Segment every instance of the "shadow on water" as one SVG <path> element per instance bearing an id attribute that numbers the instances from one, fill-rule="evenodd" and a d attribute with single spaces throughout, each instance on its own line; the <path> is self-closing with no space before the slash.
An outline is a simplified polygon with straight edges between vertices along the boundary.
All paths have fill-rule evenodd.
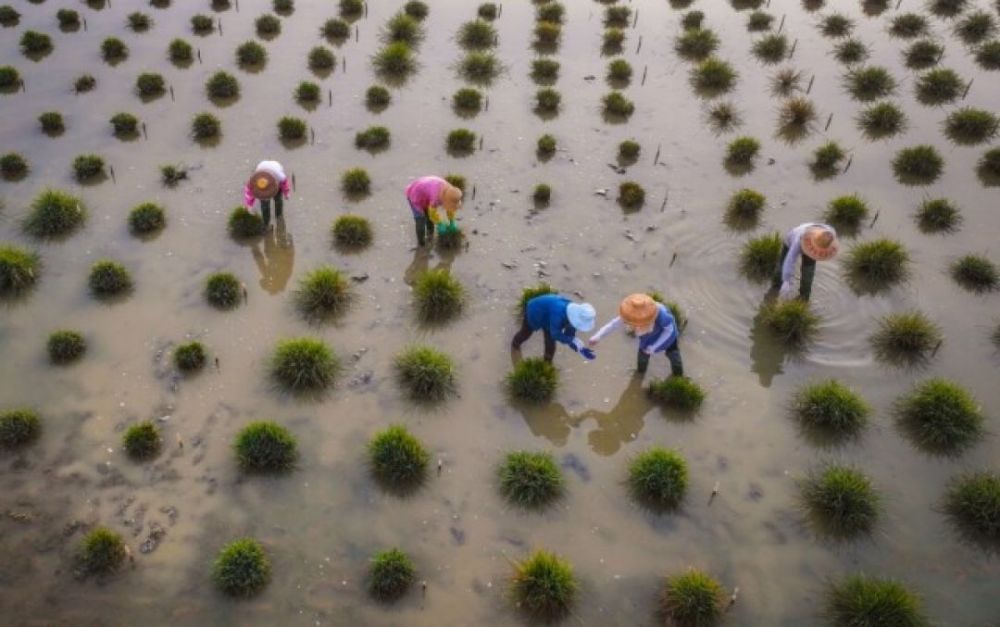
<path id="1" fill-rule="evenodd" d="M 771 289 L 765 296 L 753 320 L 750 333 L 751 347 L 750 355 L 751 359 L 751 371 L 757 374 L 761 385 L 766 388 L 770 387 L 775 376 L 783 373 L 783 365 L 787 358 L 794 353 L 779 342 L 765 325 L 764 319 L 766 307 L 777 299 L 777 290 Z"/>
<path id="2" fill-rule="evenodd" d="M 276 219 L 276 226 L 269 229 L 263 238 L 263 249 L 260 241 L 255 241 L 250 245 L 253 257 L 261 276 L 259 283 L 264 290 L 271 294 L 277 294 L 285 290 L 288 281 L 293 271 L 295 254 L 293 238 L 287 232 L 285 220 L 282 216 Z"/>
<path id="3" fill-rule="evenodd" d="M 588 434 L 588 443 L 593 451 L 603 456 L 610 456 L 615 454 L 623 444 L 634 441 L 644 426 L 644 417 L 653 407 L 643 388 L 643 376 L 635 372 L 614 406 L 606 412 L 593 409 L 587 410 L 574 417 L 571 423 L 574 427 L 579 426 L 588 419 L 593 419 L 597 425 Z"/>

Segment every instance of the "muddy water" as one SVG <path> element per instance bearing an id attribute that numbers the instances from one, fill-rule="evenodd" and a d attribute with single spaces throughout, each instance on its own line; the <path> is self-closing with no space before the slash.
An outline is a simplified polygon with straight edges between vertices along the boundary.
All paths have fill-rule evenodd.
<path id="1" fill-rule="evenodd" d="M 475 7 L 455 0 L 433 3 L 417 75 L 393 92 L 393 105 L 376 115 L 363 104 L 379 27 L 402 3 L 371 3 L 355 37 L 337 47 L 338 69 L 320 82 L 333 102 L 305 112 L 291 98 L 296 83 L 313 78 L 304 62 L 334 4 L 300 2 L 269 49 L 267 68 L 252 75 L 235 68 L 232 55 L 270 3 L 246 0 L 222 14 L 223 35 L 191 36 L 187 3 L 150 11 L 156 23 L 146 35 L 126 31 L 123 16 L 139 4 L 118 1 L 98 12 L 80 5 L 88 30 L 60 34 L 51 4 L 17 3 L 21 26 L 0 30 L 0 63 L 13 63 L 24 74 L 28 92 L 0 97 L 3 150 L 23 152 L 33 167 L 27 180 L 2 184 L 1 239 L 26 243 L 17 225 L 32 197 L 45 185 L 76 189 L 91 210 L 86 229 L 64 242 L 39 245 L 45 276 L 28 299 L 2 309 L 0 391 L 4 406 L 35 405 L 46 418 L 42 441 L 22 453 L 1 456 L 0 613 L 3 624 L 330 624 L 439 625 L 520 623 L 502 594 L 510 562 L 534 547 L 549 547 L 574 561 L 584 590 L 573 619 L 582 624 L 653 624 L 660 576 L 696 565 L 741 591 L 728 622 L 743 625 L 814 625 L 827 578 L 858 571 L 902 578 L 921 593 L 939 625 L 986 625 L 1000 614 L 995 592 L 1000 563 L 959 542 L 936 509 L 946 480 L 959 471 L 996 465 L 1000 448 L 992 436 L 955 461 L 932 459 L 913 449 L 894 428 L 888 413 L 892 400 L 921 375 L 949 375 L 968 386 L 994 418 L 1000 406 L 996 352 L 986 339 L 996 319 L 996 296 L 969 296 L 947 278 L 947 263 L 960 254 L 990 250 L 998 226 L 996 189 L 981 187 L 973 168 L 982 149 L 950 147 L 939 129 L 947 110 L 918 105 L 899 53 L 905 44 L 884 34 L 893 12 L 867 19 L 853 2 L 841 9 L 857 20 L 857 35 L 898 78 L 911 129 L 899 139 L 872 144 L 858 135 L 852 120 L 860 108 L 842 92 L 831 41 L 819 37 L 813 15 L 789 0 L 773 0 L 771 10 L 798 44 L 790 65 L 816 77 L 811 95 L 831 128 L 790 147 L 775 137 L 777 106 L 766 80 L 775 71 L 752 60 L 745 15 L 719 0 L 696 3 L 723 40 L 720 52 L 742 75 L 732 99 L 764 147 L 755 172 L 735 180 L 720 165 L 727 136 L 713 135 L 672 46 L 681 14 L 662 1 L 635 1 L 640 17 L 624 46 L 637 74 L 627 91 L 637 109 L 627 124 L 606 124 L 598 113 L 606 58 L 600 57 L 601 4 L 570 2 L 561 50 L 561 114 L 547 122 L 533 114 L 529 48 L 533 9 L 526 1 L 503 3 L 498 51 L 508 71 L 488 89 L 489 110 L 466 122 L 452 115 L 448 100 L 461 83 L 452 67 L 462 54 L 452 35 Z M 820 266 L 813 299 L 824 320 L 818 343 L 794 360 L 754 330 L 762 291 L 736 276 L 736 255 L 746 235 L 728 232 L 720 220 L 728 195 L 743 185 L 762 190 L 770 200 L 759 234 L 816 218 L 831 197 L 857 191 L 881 216 L 861 237 L 898 237 L 914 254 L 913 281 L 884 295 L 857 297 L 843 284 L 837 262 Z M 555 403 L 539 408 L 514 407 L 502 394 L 516 295 L 539 278 L 591 300 L 605 320 L 626 292 L 655 288 L 682 304 L 692 318 L 681 343 L 688 372 L 710 392 L 698 419 L 683 422 L 650 406 L 630 370 L 634 350 L 623 337 L 606 339 L 595 364 L 558 352 L 563 384 Z M 838 546 L 813 539 L 796 511 L 794 480 L 823 458 L 856 463 L 886 494 L 884 525 L 870 541 Z M 801 438 L 785 413 L 789 396 L 804 381 L 833 375 L 858 388 L 878 411 L 860 443 L 838 450 L 818 450 Z M 477 192 L 462 213 L 470 247 L 452 257 L 418 255 L 401 189 L 415 175 L 463 173 Z M 282 235 L 243 247 L 226 237 L 224 221 L 250 168 L 260 158 L 278 158 L 297 176 Z M 349 366 L 336 390 L 319 402 L 298 401 L 270 389 L 264 363 L 275 340 L 304 333 L 325 338 Z M 432 448 L 444 471 L 410 499 L 380 493 L 365 470 L 364 445 L 372 432 L 402 422 Z M 493 484 L 494 465 L 505 450 L 550 449 L 565 464 L 569 495 L 547 514 L 523 514 L 502 503 Z M 639 511 L 621 486 L 628 457 L 655 443 L 680 449 L 690 462 L 691 494 L 681 514 L 659 517 Z M 922 236 L 911 218 L 925 191 L 895 184 L 888 163 L 898 147 L 926 142 L 940 146 L 947 171 L 928 193 L 951 198 L 964 210 L 964 228 L 953 236 Z M 874 363 L 865 339 L 880 314 L 916 306 L 941 324 L 947 340 L 925 372 L 887 370 Z M 391 357 L 411 342 L 433 342 L 461 364 L 460 397 L 435 410 L 416 409 L 402 399 L 391 377 Z M 233 465 L 229 444 L 239 427 L 253 419 L 276 419 L 300 436 L 302 464 L 288 478 L 242 478 Z M 273 560 L 274 581 L 258 599 L 236 603 L 219 597 L 209 582 L 209 561 L 222 544 L 242 534 L 260 538 Z M 289 298 L 300 275 L 325 262 L 361 277 L 354 309 L 339 323 L 313 328 L 296 316 Z M 470 303 L 462 319 L 432 331 L 414 323 L 408 282 L 421 268 L 447 266 L 468 288 Z M 84 525 L 104 523 L 130 538 L 135 568 L 102 583 L 75 581 L 70 560 Z M 362 581 L 369 555 L 391 545 L 410 551 L 427 586 L 389 609 L 369 602 Z M 86 293 L 86 267 L 105 255 L 121 260 L 134 273 L 136 292 L 118 305 L 98 305 Z M 943 64 L 976 79 L 965 103 L 995 109 L 1000 92 L 941 20 L 932 27 L 948 46 Z M 159 418 L 169 450 L 145 466 L 129 462 L 119 448 L 120 432 L 130 421 Z M 334 217 L 360 211 L 375 224 L 376 245 L 349 256 L 332 251 L 327 230 Z M 204 277 L 225 268 L 245 281 L 249 303 L 230 314 L 210 310 L 200 296 Z M 78 327 L 91 341 L 87 358 L 70 368 L 50 368 L 44 357 L 45 336 L 57 327 Z M 853 166 L 841 177 L 815 184 L 805 162 L 826 136 L 853 149 Z M 171 347 L 192 337 L 204 341 L 221 367 L 181 380 L 169 366 Z M 145 200 L 167 207 L 169 228 L 144 243 L 126 233 L 126 210 Z M 218 110 L 203 97 L 202 83 L 219 67 L 237 74 L 244 92 L 237 104 Z M 79 188 L 68 171 L 74 155 L 101 153 L 115 169 L 115 181 Z M 649 194 L 644 210 L 627 216 L 595 189 L 616 187 L 624 177 L 642 182 Z M 204 149 L 186 137 L 191 116 L 212 109 L 223 121 L 224 141 Z M 277 141 L 274 124 L 281 115 L 303 116 L 315 131 L 315 143 L 287 149 Z M 57 49 L 37 64 L 20 56 L 16 40 L 26 27 L 51 33 Z M 483 149 L 466 158 L 449 157 L 442 142 L 447 131 L 465 125 L 483 136 Z M 149 139 L 123 143 L 111 136 L 107 118 L 122 109 L 145 120 Z M 392 149 L 374 157 L 353 148 L 353 134 L 374 123 L 392 129 Z M 338 192 L 339 175 L 355 165 L 371 171 L 374 193 L 358 203 Z M 138 73 L 161 71 L 175 92 L 144 105 L 130 92 Z M 199 47 L 203 62 L 181 70 L 165 61 L 165 45 L 177 35 Z M 619 141 L 632 137 L 643 144 L 642 160 L 621 177 L 609 168 Z M 99 59 L 99 42 L 113 34 L 131 46 L 130 59 L 112 68 Z M 43 110 L 62 110 L 69 130 L 56 140 L 39 134 L 34 118 Z M 159 185 L 158 165 L 192 165 L 190 179 L 171 191 Z M 535 140 L 546 131 L 558 137 L 561 150 L 548 164 L 534 159 Z M 553 184 L 552 206 L 532 212 L 530 189 L 539 181 Z M 71 81 L 85 71 L 98 78 L 96 91 L 74 96 Z M 153 552 L 138 551 L 156 525 L 167 532 Z M 651 374 L 664 375 L 666 362 L 658 358 Z M 537 337 L 525 352 L 542 351 Z"/>

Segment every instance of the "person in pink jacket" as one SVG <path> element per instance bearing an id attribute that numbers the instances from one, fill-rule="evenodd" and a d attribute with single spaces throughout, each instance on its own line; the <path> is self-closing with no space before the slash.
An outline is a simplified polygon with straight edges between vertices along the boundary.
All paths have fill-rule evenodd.
<path id="1" fill-rule="evenodd" d="M 275 211 L 275 216 L 279 219 L 283 217 L 283 201 L 290 197 L 290 187 L 288 179 L 281 164 L 276 161 L 265 160 L 260 162 L 246 184 L 243 191 L 244 203 L 248 210 L 253 208 L 255 201 L 260 200 L 262 216 L 265 226 L 269 225 L 271 213 L 271 200 L 274 199 Z"/>
<path id="2" fill-rule="evenodd" d="M 435 225 L 443 219 L 438 210 L 444 210 L 450 223 L 454 224 L 454 217 L 462 200 L 462 191 L 442 178 L 435 176 L 425 176 L 415 180 L 408 185 L 405 192 L 415 223 L 418 245 L 424 246 L 428 237 L 433 238 Z"/>

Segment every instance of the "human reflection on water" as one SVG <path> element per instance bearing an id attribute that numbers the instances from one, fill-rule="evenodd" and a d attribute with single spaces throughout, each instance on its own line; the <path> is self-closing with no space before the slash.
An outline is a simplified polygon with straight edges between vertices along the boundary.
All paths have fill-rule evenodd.
<path id="1" fill-rule="evenodd" d="M 606 412 L 593 409 L 588 409 L 572 419 L 572 424 L 575 428 L 590 418 L 596 422 L 596 427 L 588 433 L 588 443 L 593 451 L 604 456 L 610 456 L 616 453 L 622 445 L 636 439 L 644 425 L 644 417 L 653 407 L 643 390 L 643 376 L 639 373 L 634 373 L 615 406 Z"/>
<path id="2" fill-rule="evenodd" d="M 427 248 L 418 246 L 415 250 L 413 258 L 409 266 L 405 269 L 403 279 L 405 284 L 412 287 L 418 277 L 429 269 L 432 252 Z M 454 251 L 438 252 L 438 262 L 435 269 L 449 271 L 455 259 L 457 253 Z"/>
<path id="3" fill-rule="evenodd" d="M 777 341 L 764 325 L 763 320 L 765 309 L 777 299 L 777 290 L 773 289 L 768 291 L 760 305 L 754 318 L 750 332 L 751 348 L 750 354 L 751 360 L 751 371 L 757 374 L 761 385 L 766 388 L 770 386 L 774 377 L 779 374 L 783 374 L 783 364 L 789 352 L 781 343 Z"/>
<path id="4" fill-rule="evenodd" d="M 276 220 L 276 227 L 267 231 L 263 238 L 263 253 L 258 242 L 253 243 L 251 248 L 254 260 L 261 275 L 260 282 L 261 287 L 270 294 L 276 294 L 282 292 L 285 288 L 293 270 L 294 262 L 294 245 L 292 237 L 287 234 L 285 219 L 279 215 Z"/>
<path id="5" fill-rule="evenodd" d="M 514 405 L 522 414 L 525 421 L 533 435 L 543 437 L 557 447 L 562 447 L 567 443 L 573 419 L 561 403 L 547 403 L 541 405 L 519 404 Z"/>

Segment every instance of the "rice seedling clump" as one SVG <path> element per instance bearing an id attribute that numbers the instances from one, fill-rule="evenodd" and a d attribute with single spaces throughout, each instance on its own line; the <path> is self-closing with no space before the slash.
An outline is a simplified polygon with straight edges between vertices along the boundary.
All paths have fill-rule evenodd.
<path id="1" fill-rule="evenodd" d="M 102 526 L 98 526 L 89 531 L 80 543 L 77 556 L 79 567 L 83 574 L 98 575 L 108 575 L 118 570 L 124 562 L 128 552 L 122 536 L 116 532 Z"/>
<path id="2" fill-rule="evenodd" d="M 325 47 L 321 46 L 316 46 L 309 51 L 308 58 L 308 67 L 315 72 L 324 72 L 330 70 L 335 67 L 336 59 L 335 54 Z"/>
<path id="3" fill-rule="evenodd" d="M 525 559 L 515 563 L 509 586 L 509 593 L 516 607 L 533 619 L 547 622 L 557 620 L 568 615 L 579 594 L 579 585 L 570 563 L 551 552 L 539 549 Z"/>
<path id="4" fill-rule="evenodd" d="M 73 162 L 73 170 L 76 180 L 81 183 L 91 181 L 103 175 L 105 163 L 101 156 L 94 154 L 84 154 L 76 157 Z"/>
<path id="5" fill-rule="evenodd" d="M 839 173 L 841 164 L 846 157 L 845 150 L 837 143 L 832 141 L 824 144 L 815 149 L 812 160 L 810 164 L 810 168 L 816 178 L 826 178 L 834 176 Z"/>
<path id="6" fill-rule="evenodd" d="M 417 279 L 413 287 L 414 301 L 417 314 L 420 320 L 426 323 L 436 323 L 445 321 L 457 315 L 463 309 L 465 298 L 465 290 L 461 283 L 446 270 L 442 269 L 434 269 L 422 273 Z"/>
<path id="7" fill-rule="evenodd" d="M 403 10 L 405 14 L 421 21 L 426 18 L 429 13 L 429 6 L 421 0 L 410 0 L 404 4 Z"/>
<path id="8" fill-rule="evenodd" d="M 159 429 L 153 421 L 143 421 L 129 427 L 123 434 L 122 447 L 129 456 L 138 460 L 148 459 L 154 456 L 159 452 L 162 442 Z"/>
<path id="9" fill-rule="evenodd" d="M 231 309 L 238 305 L 241 299 L 242 287 L 238 278 L 233 274 L 226 272 L 221 272 L 210 275 L 206 280 L 204 290 L 204 297 L 209 304 L 218 309 L 224 310 Z"/>
<path id="10" fill-rule="evenodd" d="M 970 254 L 962 257 L 953 262 L 950 268 L 951 277 L 962 287 L 974 293 L 985 293 L 997 290 L 1000 285 L 1000 273 L 992 261 L 981 255 Z"/>
<path id="11" fill-rule="evenodd" d="M 557 146 L 557 140 L 552 135 L 546 134 L 537 139 L 537 153 L 542 156 L 550 156 L 555 153 Z"/>
<path id="12" fill-rule="evenodd" d="M 120 263 L 107 259 L 96 261 L 92 266 L 88 280 L 88 284 L 91 292 L 97 299 L 109 299 L 129 292 L 133 285 L 131 277 L 127 269 Z"/>
<path id="13" fill-rule="evenodd" d="M 915 311 L 889 314 L 880 319 L 876 330 L 869 339 L 877 358 L 881 361 L 897 365 L 919 365 L 925 362 L 942 338 L 939 328 L 921 313 Z"/>
<path id="14" fill-rule="evenodd" d="M 979 405 L 966 389 L 951 381 L 939 378 L 932 378 L 919 383 L 909 392 L 896 401 L 894 410 L 898 424 L 909 438 L 921 449 L 932 454 L 943 455 L 957 455 L 973 445 L 982 437 L 984 417 Z"/>
<path id="15" fill-rule="evenodd" d="M 0 298 L 16 296 L 30 289 L 37 280 L 40 269 L 39 256 L 33 252 L 13 245 L 0 245 Z"/>
<path id="16" fill-rule="evenodd" d="M 923 611 L 920 598 L 901 584 L 890 580 L 860 575 L 851 575 L 831 584 L 826 594 L 825 611 L 827 619 L 831 625 L 869 625 L 909 627 L 925 627 L 930 624 Z"/>
<path id="17" fill-rule="evenodd" d="M 233 447 L 236 458 L 242 470 L 249 472 L 283 472 L 292 468 L 297 458 L 297 443 L 295 437 L 284 427 L 274 422 L 258 421 L 250 423 L 240 430 L 234 441 Z"/>
<path id="18" fill-rule="evenodd" d="M 914 70 L 923 70 L 934 66 L 939 62 L 944 52 L 944 47 L 932 40 L 924 39 L 912 43 L 904 52 L 904 60 L 907 67 Z"/>
<path id="19" fill-rule="evenodd" d="M 957 230 L 962 221 L 960 210 L 950 201 L 944 198 L 935 198 L 923 200 L 916 214 L 917 223 L 921 231 L 928 233 L 949 233 Z"/>
<path id="20" fill-rule="evenodd" d="M 420 21 L 404 12 L 396 14 L 387 21 L 383 28 L 381 35 L 383 42 L 388 43 L 402 42 L 412 47 L 418 45 L 425 35 L 421 26 Z"/>
<path id="21" fill-rule="evenodd" d="M 281 22 L 279 18 L 272 14 L 264 14 L 255 19 L 255 28 L 258 36 L 265 39 L 270 39 L 281 33 Z"/>
<path id="22" fill-rule="evenodd" d="M 872 485 L 870 478 L 855 468 L 839 465 L 829 465 L 812 473 L 800 482 L 801 495 L 803 506 L 812 525 L 819 534 L 837 539 L 847 539 L 870 533 L 873 529 L 879 514 L 880 496 Z"/>
<path id="23" fill-rule="evenodd" d="M 633 102 L 626 97 L 625 95 L 618 91 L 612 91 L 605 95 L 602 99 L 603 110 L 605 115 L 623 118 L 631 116 L 635 109 Z"/>
<path id="24" fill-rule="evenodd" d="M 820 29 L 824 36 L 836 38 L 849 36 L 854 26 L 853 20 L 842 14 L 835 13 L 827 16 L 823 19 L 820 25 Z"/>
<path id="25" fill-rule="evenodd" d="M 953 70 L 946 68 L 931 69 L 919 77 L 915 84 L 915 90 L 918 101 L 926 105 L 942 105 L 955 100 L 964 92 L 965 84 L 962 78 Z"/>
<path id="26" fill-rule="evenodd" d="M 763 311 L 762 321 L 767 329 L 779 340 L 788 347 L 792 349 L 801 349 L 813 339 L 817 333 L 820 317 L 811 310 L 808 303 L 797 299 L 793 299 L 766 305 Z"/>
<path id="27" fill-rule="evenodd" d="M 555 289 L 547 283 L 543 282 L 536 285 L 528 287 L 522 289 L 522 293 L 518 302 L 517 309 L 519 316 L 523 316 L 528 302 L 532 299 L 538 296 L 557 293 Z"/>
<path id="28" fill-rule="evenodd" d="M 45 112 L 39 115 L 38 120 L 41 128 L 43 132 L 51 136 L 55 136 L 60 134 L 65 131 L 65 126 L 63 116 L 58 112 L 51 111 Z"/>
<path id="29" fill-rule="evenodd" d="M 834 379 L 808 384 L 797 391 L 792 402 L 792 410 L 795 417 L 802 427 L 827 437 L 839 440 L 855 436 L 865 427 L 871 412 L 871 408 L 860 395 Z"/>
<path id="30" fill-rule="evenodd" d="M 760 150 L 760 143 L 757 139 L 747 136 L 735 138 L 727 147 L 724 163 L 729 168 L 741 172 L 748 171 L 754 167 L 755 160 Z"/>
<path id="31" fill-rule="evenodd" d="M 429 346 L 414 346 L 397 355 L 394 363 L 398 380 L 411 399 L 417 401 L 441 401 L 456 391 L 456 369 L 452 360 L 448 355 Z"/>
<path id="32" fill-rule="evenodd" d="M 367 446 L 369 461 L 373 474 L 380 484 L 389 489 L 403 491 L 416 487 L 424 480 L 430 456 L 421 442 L 407 431 L 403 426 L 396 425 L 379 432 L 371 439 Z"/>
<path id="33" fill-rule="evenodd" d="M 139 119 L 135 116 L 129 113 L 122 112 L 116 114 L 109 120 L 114 132 L 115 136 L 121 138 L 126 138 L 135 137 L 138 131 Z"/>
<path id="34" fill-rule="evenodd" d="M 305 121 L 299 118 L 284 116 L 277 122 L 278 135 L 281 140 L 290 141 L 301 141 L 305 139 L 308 127 Z"/>
<path id="35" fill-rule="evenodd" d="M 653 401 L 667 408 L 687 413 L 697 412 L 703 403 L 706 395 L 703 389 L 696 383 L 689 378 L 677 376 L 671 376 L 666 378 L 652 381 L 648 388 L 648 395 Z"/>
<path id="36" fill-rule="evenodd" d="M 709 627 L 717 624 L 723 619 L 725 591 L 715 579 L 703 571 L 691 569 L 684 573 L 666 578 L 659 601 L 661 613 L 678 626 L 693 627 Z"/>
<path id="37" fill-rule="evenodd" d="M 143 98 L 154 98 L 163 95 L 166 90 L 166 84 L 164 78 L 159 73 L 142 73 L 137 77 L 135 87 L 136 93 Z"/>
<path id="38" fill-rule="evenodd" d="M 24 157 L 17 153 L 8 153 L 0 156 L 0 173 L 6 180 L 16 180 L 26 175 L 29 169 L 28 163 Z"/>
<path id="39" fill-rule="evenodd" d="M 858 125 L 867 138 L 874 140 L 890 137 L 899 133 L 906 127 L 906 117 L 903 111 L 896 105 L 890 102 L 882 102 L 870 106 L 862 110 L 857 119 Z"/>
<path id="40" fill-rule="evenodd" d="M 455 129 L 449 132 L 446 138 L 446 147 L 448 151 L 458 154 L 467 154 L 475 151 L 475 144 L 477 137 L 475 133 L 468 129 L 461 128 Z"/>
<path id="41" fill-rule="evenodd" d="M 207 140 L 217 138 L 221 133 L 221 123 L 217 117 L 207 112 L 196 114 L 192 120 L 191 129 L 191 135 L 197 140 Z"/>
<path id="42" fill-rule="evenodd" d="M 674 49 L 682 58 L 700 61 L 707 59 L 719 46 L 719 39 L 711 29 L 694 28 L 684 30 L 675 40 Z"/>
<path id="43" fill-rule="evenodd" d="M 299 393 L 319 392 L 333 384 L 340 370 L 340 362 L 336 354 L 321 340 L 305 337 L 279 340 L 271 359 L 270 368 L 271 375 L 276 382 L 287 391 Z"/>
<path id="44" fill-rule="evenodd" d="M 294 296 L 295 303 L 300 312 L 308 319 L 316 321 L 326 320 L 341 314 L 346 310 L 351 301 L 351 292 L 349 280 L 343 272 L 330 266 L 322 266 L 305 275 L 300 281 Z"/>
<path id="45" fill-rule="evenodd" d="M 962 39 L 964 43 L 970 46 L 978 44 L 995 35 L 997 31 L 997 26 L 995 18 L 989 13 L 985 11 L 975 11 L 968 14 L 955 25 L 955 34 Z"/>
<path id="46" fill-rule="evenodd" d="M 362 196 L 370 193 L 371 180 L 367 171 L 362 168 L 353 168 L 344 172 L 341 179 L 341 188 L 344 193 L 350 196 Z"/>
<path id="47" fill-rule="evenodd" d="M 498 18 L 498 9 L 497 4 L 490 2 L 492 3 L 482 3 L 477 9 L 477 15 L 482 19 L 492 21 Z"/>
<path id="48" fill-rule="evenodd" d="M 658 446 L 654 446 L 639 454 L 629 463 L 628 474 L 628 485 L 633 497 L 642 504 L 659 511 L 669 511 L 678 508 L 684 499 L 688 484 L 688 470 L 686 461 L 677 451 L 669 450 Z"/>
<path id="49" fill-rule="evenodd" d="M 377 552 L 373 558 L 368 576 L 368 590 L 372 597 L 383 602 L 389 602 L 401 598 L 407 591 L 415 579 L 416 570 L 410 558 L 398 548 Z"/>
<path id="50" fill-rule="evenodd" d="M 230 235 L 236 239 L 244 239 L 256 237 L 262 235 L 265 230 L 263 220 L 259 214 L 249 212 L 244 206 L 240 206 L 233 209 L 228 220 L 228 230 Z"/>
<path id="51" fill-rule="evenodd" d="M 32 30 L 25 30 L 19 42 L 22 51 L 26 56 L 33 57 L 38 57 L 50 53 L 54 48 L 50 36 L 44 33 Z"/>
<path id="52" fill-rule="evenodd" d="M 542 183 L 535 186 L 532 195 L 534 202 L 538 205 L 546 205 L 549 203 L 551 196 L 551 188 L 548 184 Z"/>
<path id="53" fill-rule="evenodd" d="M 31 409 L 19 408 L 0 412 L 0 447 L 7 449 L 15 449 L 30 443 L 38 438 L 41 432 L 41 420 L 37 412 Z"/>
<path id="54" fill-rule="evenodd" d="M 321 28 L 321 34 L 325 37 L 335 42 L 342 41 L 350 36 L 350 26 L 343 20 L 334 18 L 326 21 Z"/>
<path id="55" fill-rule="evenodd" d="M 845 64 L 850 64 L 859 63 L 866 60 L 870 54 L 867 46 L 859 40 L 855 39 L 848 39 L 838 44 L 834 49 L 834 54 L 838 61 Z"/>
<path id="56" fill-rule="evenodd" d="M 83 225 L 87 216 L 87 212 L 80 199 L 60 190 L 49 189 L 41 192 L 31 203 L 30 211 L 23 223 L 24 231 L 37 238 L 54 238 L 69 235 Z"/>
<path id="57" fill-rule="evenodd" d="M 208 98 L 216 100 L 228 100 L 238 98 L 240 94 L 240 86 L 238 80 L 232 75 L 224 71 L 218 71 L 209 78 L 205 87 Z"/>
<path id="58" fill-rule="evenodd" d="M 191 17 L 190 22 L 192 30 L 195 34 L 202 35 L 208 34 L 214 30 L 215 26 L 214 18 L 211 16 L 203 14 L 197 14 Z"/>
<path id="59" fill-rule="evenodd" d="M 194 58 L 194 49 L 189 43 L 182 39 L 178 38 L 171 41 L 168 46 L 167 55 L 172 62 L 179 66 L 183 66 L 183 64 L 188 64 L 192 62 Z"/>
<path id="60" fill-rule="evenodd" d="M 765 36 L 754 43 L 752 49 L 753 54 L 759 59 L 766 63 L 777 63 L 788 56 L 789 45 L 786 37 L 782 34 L 772 34 Z"/>
<path id="61" fill-rule="evenodd" d="M 978 47 L 975 54 L 975 58 L 980 67 L 988 71 L 993 71 L 1000 70 L 1000 39 L 995 39 L 984 43 Z"/>
<path id="62" fill-rule="evenodd" d="M 87 341 L 81 333 L 71 330 L 59 330 L 50 334 L 47 343 L 47 352 L 51 363 L 63 365 L 77 361 L 83 356 L 87 348 Z"/>
<path id="63" fill-rule="evenodd" d="M 207 358 L 206 351 L 203 345 L 197 341 L 193 341 L 178 346 L 174 352 L 174 364 L 181 372 L 192 373 L 200 370 L 203 368 Z"/>
<path id="64" fill-rule="evenodd" d="M 897 38 L 910 39 L 927 34 L 928 28 L 928 21 L 924 16 L 914 13 L 904 13 L 897 16 L 890 22 L 889 33 Z"/>
<path id="65" fill-rule="evenodd" d="M 459 72 L 465 79 L 478 84 L 489 84 L 503 69 L 498 57 L 491 52 L 481 51 L 474 51 L 468 53 L 461 61 L 459 67 Z"/>
<path id="66" fill-rule="evenodd" d="M 828 204 L 824 216 L 824 221 L 836 228 L 838 232 L 844 235 L 852 235 L 857 233 L 862 223 L 869 218 L 869 209 L 867 203 L 857 194 L 835 197 Z"/>
<path id="67" fill-rule="evenodd" d="M 373 239 L 373 232 L 369 221 L 365 217 L 356 215 L 342 215 L 333 223 L 332 232 L 334 241 L 339 247 L 350 249 L 359 249 L 370 245 Z"/>
<path id="68" fill-rule="evenodd" d="M 633 181 L 626 181 L 619 184 L 619 191 L 617 200 L 620 206 L 625 209 L 632 210 L 638 209 L 644 204 L 645 198 L 645 191 L 640 184 Z"/>
<path id="69" fill-rule="evenodd" d="M 909 276 L 910 254 L 899 241 L 881 238 L 857 244 L 848 251 L 844 261 L 844 268 L 849 281 L 856 289 L 863 291 L 878 291 L 894 286 Z"/>
<path id="70" fill-rule="evenodd" d="M 845 85 L 847 89 L 856 100 L 863 102 L 868 102 L 891 95 L 896 89 L 896 81 L 885 67 L 877 66 L 866 66 L 849 72 L 845 78 Z"/>
<path id="71" fill-rule="evenodd" d="M 249 68 L 258 69 L 266 63 L 268 56 L 266 49 L 260 44 L 255 41 L 250 40 L 237 47 L 236 52 L 236 56 L 237 64 L 242 68 Z"/>
<path id="72" fill-rule="evenodd" d="M 513 398 L 524 401 L 540 403 L 550 400 L 554 395 L 558 386 L 558 372 L 554 365 L 540 358 L 527 358 L 517 362 L 506 378 L 506 388 Z"/>
<path id="73" fill-rule="evenodd" d="M 977 173 L 984 184 L 994 186 L 1000 183 L 1000 147 L 996 148 L 992 148 L 986 151 L 979 160 L 977 164 Z"/>
<path id="74" fill-rule="evenodd" d="M 212 568 L 212 577 L 218 589 L 228 595 L 235 597 L 250 597 L 262 590 L 269 581 L 271 569 L 269 560 L 261 544 L 250 538 L 242 538 L 227 544 L 218 554 Z"/>
<path id="75" fill-rule="evenodd" d="M 1000 123 L 1000 118 L 988 110 L 969 107 L 965 107 L 956 110 L 949 114 L 944 123 L 945 134 L 954 142 L 961 145 L 976 145 L 993 139 L 997 134 Z"/>
<path id="76" fill-rule="evenodd" d="M 924 144 L 901 149 L 892 160 L 893 171 L 898 181 L 905 185 L 927 185 L 936 181 L 942 173 L 944 168 L 944 160 L 933 146 L 928 144 Z"/>
<path id="77" fill-rule="evenodd" d="M 701 94 L 707 97 L 713 97 L 729 91 L 735 86 L 738 75 L 729 63 L 715 57 L 708 57 L 691 70 L 690 79 L 692 86 Z"/>
<path id="78" fill-rule="evenodd" d="M 949 483 L 945 495 L 943 509 L 950 520 L 964 537 L 984 545 L 995 547 L 1000 546 L 1000 474 L 988 471 L 966 473 L 955 478 Z"/>
<path id="79" fill-rule="evenodd" d="M 741 273 L 749 280 L 756 283 L 763 283 L 770 280 L 778 263 L 782 242 L 781 234 L 774 233 L 750 239 L 744 244 L 740 254 L 739 268 Z"/>

